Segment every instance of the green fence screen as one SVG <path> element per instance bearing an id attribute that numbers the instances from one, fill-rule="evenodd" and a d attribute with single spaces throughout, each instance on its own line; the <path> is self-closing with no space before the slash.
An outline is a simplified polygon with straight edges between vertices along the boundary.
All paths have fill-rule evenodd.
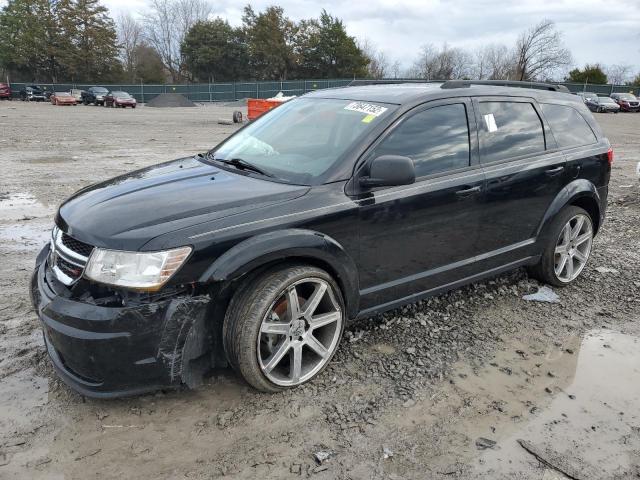
<path id="1" fill-rule="evenodd" d="M 354 79 L 313 79 L 307 80 L 273 81 L 196 84 L 166 85 L 135 84 L 131 85 L 123 84 L 99 84 L 110 90 L 123 90 L 134 96 L 138 102 L 146 103 L 161 93 L 180 93 L 195 102 L 230 102 L 247 98 L 270 98 L 281 92 L 286 96 L 294 95 L 299 96 L 311 91 L 328 88 L 348 86 Z M 600 95 L 608 95 L 615 92 L 628 92 L 633 91 L 636 95 L 640 95 L 640 88 L 626 85 L 589 85 L 570 83 L 563 83 L 571 92 L 585 91 L 594 92 Z M 97 84 L 41 83 L 37 85 L 48 91 L 68 91 L 72 89 L 86 89 Z M 13 97 L 19 98 L 21 89 L 32 83 L 11 83 Z M 416 82 L 415 78 L 405 80 Z M 403 80 L 393 80 L 394 84 Z M 358 83 L 367 81 L 363 80 Z"/>

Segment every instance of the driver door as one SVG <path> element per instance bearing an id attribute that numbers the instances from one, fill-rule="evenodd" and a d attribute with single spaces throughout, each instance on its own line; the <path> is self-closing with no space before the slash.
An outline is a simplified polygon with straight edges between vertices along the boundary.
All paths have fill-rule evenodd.
<path id="1" fill-rule="evenodd" d="M 362 194 L 359 212 L 361 246 L 360 263 L 361 309 L 371 313 L 397 301 L 410 301 L 424 293 L 465 278 L 473 273 L 473 260 L 477 253 L 477 239 L 482 205 L 480 200 L 485 184 L 485 177 L 478 163 L 476 130 L 473 108 L 469 99 L 462 98 L 430 103 L 425 107 L 419 107 L 401 118 L 367 156 L 367 161 L 382 155 L 401 155 L 413 159 L 416 172 L 416 182 L 411 185 L 378 188 Z"/>

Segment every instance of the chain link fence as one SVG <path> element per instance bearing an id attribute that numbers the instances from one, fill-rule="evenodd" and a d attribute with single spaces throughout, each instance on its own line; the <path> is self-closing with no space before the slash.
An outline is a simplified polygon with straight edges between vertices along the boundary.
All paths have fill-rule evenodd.
<path id="1" fill-rule="evenodd" d="M 73 89 L 85 90 L 92 86 L 102 86 L 113 91 L 123 90 L 134 96 L 138 102 L 145 103 L 162 93 L 178 93 L 195 102 L 231 102 L 248 98 L 270 98 L 281 92 L 286 96 L 294 95 L 299 96 L 311 91 L 328 88 L 349 86 L 354 79 L 322 79 L 314 80 L 264 81 L 176 85 L 128 84 L 106 84 L 42 83 L 37 84 L 46 91 L 69 91 Z M 600 95 L 609 95 L 613 93 L 632 92 L 640 96 L 640 88 L 627 85 L 599 85 L 568 83 L 561 83 L 569 88 L 571 92 L 587 91 L 596 93 Z M 11 83 L 13 98 L 20 98 L 20 91 L 27 85 L 34 85 L 31 83 Z M 420 82 L 415 79 L 395 79 L 388 82 L 399 83 L 403 81 Z M 359 80 L 359 84 L 368 80 Z"/>

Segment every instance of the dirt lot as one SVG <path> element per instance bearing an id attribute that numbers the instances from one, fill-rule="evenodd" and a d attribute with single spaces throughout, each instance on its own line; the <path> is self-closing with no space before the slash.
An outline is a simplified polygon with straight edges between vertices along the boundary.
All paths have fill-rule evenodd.
<path id="1" fill-rule="evenodd" d="M 218 371 L 197 391 L 165 392 L 117 401 L 94 401 L 73 393 L 56 379 L 44 350 L 38 322 L 29 302 L 28 282 L 36 252 L 47 239 L 57 205 L 78 188 L 126 171 L 207 149 L 233 131 L 234 126 L 217 125 L 218 118 L 230 119 L 232 108 L 215 105 L 196 108 L 123 110 L 0 102 L 0 422 L 0 478 L 58 479 L 115 478 L 157 479 L 261 478 L 368 478 L 561 479 L 564 473 L 579 479 L 634 478 L 640 475 L 640 194 L 635 169 L 640 157 L 640 114 L 598 115 L 616 151 L 607 222 L 595 241 L 591 262 L 575 285 L 557 291 L 559 303 L 526 302 L 522 296 L 536 291 L 539 285 L 519 271 L 377 317 L 351 326 L 333 363 L 318 380 L 294 391 L 273 395 L 255 394 L 229 371 Z M 313 455 L 325 451 L 329 458 L 319 462 Z M 540 461 L 517 440 L 548 462 Z"/>

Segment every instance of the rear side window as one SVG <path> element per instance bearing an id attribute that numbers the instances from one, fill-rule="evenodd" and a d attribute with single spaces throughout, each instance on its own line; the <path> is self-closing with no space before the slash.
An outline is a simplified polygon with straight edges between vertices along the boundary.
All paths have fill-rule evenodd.
<path id="1" fill-rule="evenodd" d="M 397 127 L 393 132 L 376 147 L 373 153 L 374 157 L 385 155 L 400 155 L 410 157 L 415 163 L 416 177 L 420 177 L 466 167 L 469 165 L 470 154 L 469 133 L 465 104 L 453 104 L 434 107 L 411 116 Z"/>
<path id="2" fill-rule="evenodd" d="M 483 161 L 490 162 L 519 156 L 539 153 L 545 151 L 545 141 L 542 123 L 535 109 L 531 103 L 513 102 L 480 102 L 479 106 L 481 115 L 480 144 Z"/>
<path id="3" fill-rule="evenodd" d="M 580 113 L 570 106 L 551 104 L 540 104 L 542 111 L 550 126 L 554 136 L 560 148 L 568 148 L 596 143 L 597 139 L 594 133 Z"/>

